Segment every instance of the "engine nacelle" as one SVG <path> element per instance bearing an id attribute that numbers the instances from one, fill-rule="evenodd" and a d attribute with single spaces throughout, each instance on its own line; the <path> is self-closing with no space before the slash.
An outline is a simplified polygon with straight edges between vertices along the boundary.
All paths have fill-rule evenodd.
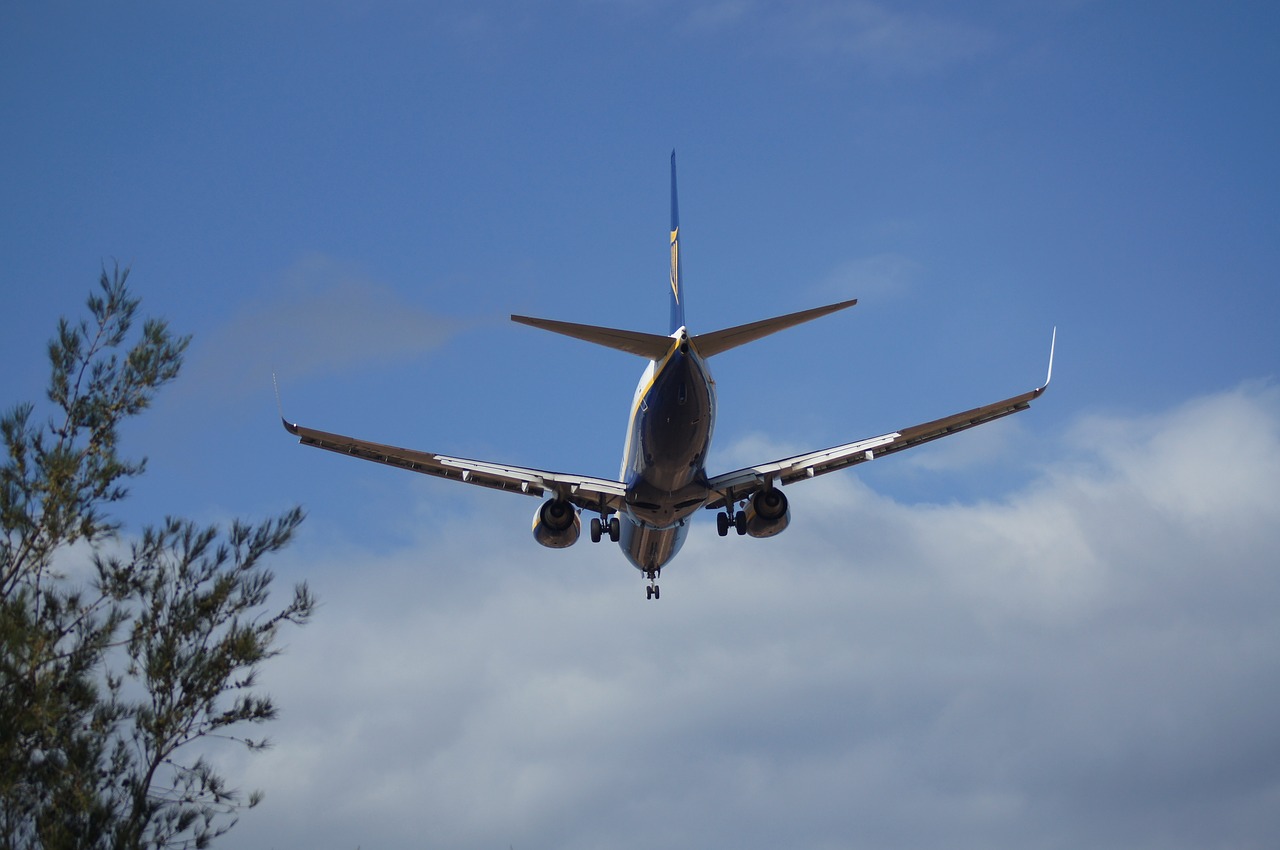
<path id="1" fill-rule="evenodd" d="M 752 537 L 761 538 L 771 537 L 786 529 L 790 520 L 788 500 L 781 490 L 774 488 L 768 488 L 757 493 L 749 502 L 745 509 L 746 518 L 746 533 Z"/>
<path id="2" fill-rule="evenodd" d="M 581 525 L 578 513 L 570 502 L 558 499 L 550 499 L 541 505 L 535 514 L 532 527 L 532 533 L 538 543 L 549 548 L 565 548 L 575 543 L 580 535 Z"/>

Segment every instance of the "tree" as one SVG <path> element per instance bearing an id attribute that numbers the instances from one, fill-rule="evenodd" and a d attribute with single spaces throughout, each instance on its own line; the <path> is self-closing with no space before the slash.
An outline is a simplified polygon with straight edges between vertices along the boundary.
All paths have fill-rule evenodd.
<path id="1" fill-rule="evenodd" d="M 238 811 L 257 804 L 261 793 L 241 794 L 200 753 L 204 742 L 225 738 L 257 750 L 267 745 L 242 731 L 277 716 L 271 700 L 253 691 L 261 662 L 279 653 L 276 636 L 281 625 L 307 623 L 316 605 L 305 583 L 296 586 L 290 603 L 274 612 L 266 607 L 273 576 L 262 562 L 287 544 L 303 518 L 300 508 L 259 523 L 203 528 L 185 519 L 167 518 L 124 548 L 108 509 L 127 495 L 127 482 L 143 473 L 146 462 L 125 460 L 117 453 L 121 423 L 146 411 L 159 389 L 177 377 L 190 338 L 174 336 L 164 321 L 148 318 L 136 329 L 138 302 L 128 291 L 128 269 L 102 273 L 99 292 L 89 295 L 87 318 L 74 324 L 63 318 L 48 348 L 51 371 L 48 396 L 53 414 L 38 425 L 33 404 L 20 404 L 0 418 L 4 454 L 0 461 L 0 848 L 204 847 L 235 824 Z M 90 563 L 77 565 L 73 559 L 87 547 Z"/>

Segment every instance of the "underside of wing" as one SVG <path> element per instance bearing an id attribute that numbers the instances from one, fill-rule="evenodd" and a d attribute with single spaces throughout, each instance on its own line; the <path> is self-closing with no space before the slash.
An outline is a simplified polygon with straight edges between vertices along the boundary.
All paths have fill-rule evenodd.
<path id="1" fill-rule="evenodd" d="M 593 477 L 557 473 L 510 465 L 453 457 L 369 442 L 351 437 L 308 428 L 282 420 L 286 430 L 297 436 L 302 444 L 419 473 L 475 485 L 538 497 L 549 495 L 566 500 L 583 509 L 608 513 L 619 511 L 623 504 L 625 488 L 621 482 Z"/>
<path id="2" fill-rule="evenodd" d="M 833 304 L 802 311 L 721 330 L 697 335 L 693 339 L 693 343 L 700 353 L 707 358 L 783 330 L 844 309 L 856 305 L 857 298 Z"/>
<path id="3" fill-rule="evenodd" d="M 633 331 L 522 316 L 511 315 L 512 321 L 644 357 L 654 361 L 661 360 L 669 351 L 674 343 L 671 337 Z"/>
<path id="4" fill-rule="evenodd" d="M 1041 387 L 1013 397 L 902 430 L 719 475 L 710 480 L 708 488 L 717 494 L 705 506 L 714 509 L 747 498 L 762 488 L 778 484 L 784 485 L 838 470 L 920 445 L 1024 410 L 1047 389 L 1052 373 L 1053 349 L 1051 344 L 1049 376 Z"/>

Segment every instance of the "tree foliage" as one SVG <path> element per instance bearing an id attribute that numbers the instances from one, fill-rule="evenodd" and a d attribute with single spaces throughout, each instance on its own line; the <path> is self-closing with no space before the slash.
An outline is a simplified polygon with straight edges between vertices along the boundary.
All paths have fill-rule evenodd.
<path id="1" fill-rule="evenodd" d="M 164 321 L 148 318 L 137 328 L 138 301 L 126 286 L 127 269 L 101 275 L 99 290 L 88 297 L 88 317 L 76 324 L 62 319 L 48 348 L 51 371 L 48 393 L 51 415 L 40 423 L 33 404 L 20 404 L 0 418 L 0 737 L 0 848 L 203 847 L 234 825 L 238 810 L 258 804 L 260 793 L 243 794 L 215 771 L 202 745 L 223 738 L 257 750 L 267 745 L 243 731 L 277 716 L 270 700 L 254 690 L 261 663 L 279 652 L 276 633 L 283 624 L 305 624 L 316 604 L 304 583 L 278 611 L 267 608 L 272 575 L 262 562 L 287 544 L 303 518 L 299 508 L 257 524 L 235 522 L 226 530 L 169 517 L 124 547 L 109 510 L 146 466 L 118 455 L 120 426 L 148 408 L 159 389 L 177 377 L 190 338 L 175 336 Z"/>

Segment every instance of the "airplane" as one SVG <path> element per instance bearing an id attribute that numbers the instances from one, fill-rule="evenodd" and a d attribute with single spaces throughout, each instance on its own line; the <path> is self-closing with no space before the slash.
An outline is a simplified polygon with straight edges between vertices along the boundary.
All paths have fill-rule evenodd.
<path id="1" fill-rule="evenodd" d="M 676 180 L 675 151 L 671 154 L 670 267 L 670 329 L 663 335 L 513 315 L 515 322 L 629 353 L 647 361 L 632 400 L 620 473 L 616 480 L 461 458 L 381 444 L 304 427 L 281 417 L 285 429 L 306 445 L 441 478 L 545 499 L 535 512 L 531 531 L 539 545 L 561 549 L 576 543 L 581 533 L 581 513 L 592 513 L 588 531 L 593 544 L 607 537 L 648 580 L 647 599 L 661 598 L 657 577 L 683 547 L 693 514 L 702 509 L 717 510 L 717 533 L 769 538 L 785 530 L 790 522 L 789 503 L 782 487 L 926 443 L 1024 410 L 1047 389 L 1052 373 L 1056 327 L 1051 342 L 1048 376 L 1039 388 L 957 414 L 885 434 L 714 475 L 704 468 L 716 420 L 716 394 L 708 363 L 712 357 L 765 336 L 855 306 L 854 299 L 707 333 L 693 334 L 686 327 Z"/>

